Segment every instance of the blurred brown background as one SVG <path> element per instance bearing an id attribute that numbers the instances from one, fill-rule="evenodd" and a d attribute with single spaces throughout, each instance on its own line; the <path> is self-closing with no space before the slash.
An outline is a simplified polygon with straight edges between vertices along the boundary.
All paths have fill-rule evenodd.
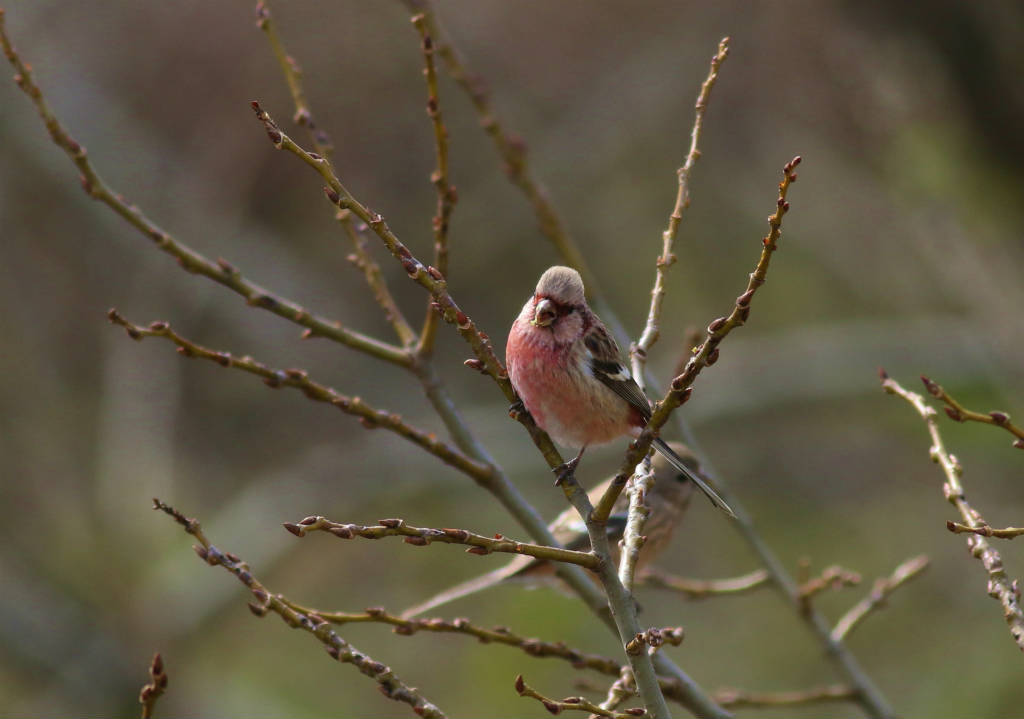
<path id="1" fill-rule="evenodd" d="M 724 343 L 721 361 L 701 377 L 685 412 L 716 467 L 755 515 L 760 530 L 792 569 L 801 556 L 860 570 L 866 584 L 819 600 L 835 619 L 905 557 L 927 552 L 934 565 L 850 637 L 850 646 L 903 716 L 1015 716 L 1024 702 L 1023 665 L 978 564 L 943 524 L 955 514 L 944 500 L 923 424 L 907 404 L 881 393 L 875 371 L 880 364 L 915 391 L 922 372 L 939 380 L 971 408 L 1024 412 L 1023 204 L 1024 14 L 1019 3 L 885 2 L 717 3 L 445 0 L 438 14 L 473 68 L 487 78 L 504 121 L 528 139 L 532 162 L 634 336 L 642 327 L 653 269 L 688 139 L 693 101 L 719 37 L 731 35 L 733 50 L 714 93 L 666 304 L 667 324 L 650 363 L 664 380 L 682 353 L 686 331 L 728 311 L 755 262 L 783 163 L 804 155 L 776 260 L 747 325 Z M 271 589 L 325 609 L 400 608 L 501 561 L 442 546 L 418 550 L 395 541 L 340 543 L 318 535 L 299 542 L 279 525 L 315 513 L 361 524 L 396 515 L 413 523 L 523 535 L 484 492 L 405 442 L 287 391 L 270 392 L 252 377 L 180 358 L 162 341 L 134 344 L 104 319 L 111 305 L 138 323 L 164 319 L 195 340 L 283 367 L 302 366 L 322 381 L 440 431 L 413 378 L 326 341 L 299 342 L 297 328 L 180 269 L 110 211 L 91 202 L 6 69 L 0 88 L 0 302 L 0 582 L 0 714 L 21 716 L 132 715 L 151 654 L 162 651 L 171 680 L 158 714 L 221 716 L 391 716 L 405 713 L 352 668 L 331 663 L 314 640 L 271 617 L 255 621 L 234 578 L 197 562 L 182 531 L 148 509 L 155 494 L 200 519 L 214 543 L 243 556 Z M 270 146 L 247 104 L 257 98 L 288 130 L 292 103 L 249 3 L 5 0 L 9 29 L 53 107 L 108 181 L 175 236 L 210 257 L 226 257 L 258 283 L 365 332 L 388 336 L 309 168 Z M 416 35 L 400 2 L 272 4 L 287 46 L 302 64 L 313 109 L 335 140 L 341 178 L 422 257 L 429 257 L 433 156 Z M 451 229 L 453 295 L 503 351 L 503 336 L 541 270 L 558 261 L 523 198 L 507 183 L 465 97 L 445 77 L 441 89 L 460 199 Z M 774 591 L 697 603 L 643 590 L 644 624 L 685 624 L 688 639 L 670 654 L 704 686 L 774 691 L 836 681 L 818 645 Z M 540 705 L 514 696 L 515 673 L 552 695 L 574 694 L 567 666 L 455 636 L 397 638 L 380 626 L 356 626 L 341 634 L 460 716 L 547 716 Z M 460 366 L 469 351 L 450 328 L 442 328 L 438 363 L 469 418 L 526 495 L 548 516 L 565 505 L 542 462 L 490 383 Z M 946 441 L 964 464 L 968 496 L 995 527 L 1024 523 L 1023 455 L 1001 430 L 942 421 Z M 445 611 L 611 655 L 615 641 L 573 602 L 551 592 L 502 588 Z M 720 577 L 752 570 L 755 560 L 727 521 L 701 501 L 660 565 L 688 577 Z M 423 294 L 378 253 L 409 318 L 421 317 Z M 622 445 L 588 454 L 580 477 L 592 483 L 614 468 Z M 852 704 L 741 715 L 860 715 Z M 1024 547 L 999 542 L 1010 576 L 1024 577 Z"/>

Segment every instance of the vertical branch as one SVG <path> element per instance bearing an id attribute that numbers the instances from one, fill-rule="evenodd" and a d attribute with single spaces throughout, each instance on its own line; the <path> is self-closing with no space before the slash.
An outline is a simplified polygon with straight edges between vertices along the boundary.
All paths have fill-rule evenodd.
<path id="1" fill-rule="evenodd" d="M 438 90 L 438 84 L 434 58 L 434 42 L 427 28 L 425 17 L 421 12 L 411 19 L 421 37 L 421 43 L 424 59 L 424 73 L 427 89 L 426 109 L 432 125 L 435 143 L 436 168 L 430 177 L 437 193 L 437 209 L 432 221 L 434 240 L 434 267 L 445 277 L 448 273 L 448 232 L 451 214 L 457 199 L 456 189 L 449 181 L 448 154 L 448 132 L 441 115 Z M 426 356 L 432 352 L 439 318 L 428 300 L 426 314 L 417 352 Z"/>
<path id="2" fill-rule="evenodd" d="M 318 127 L 315 123 L 301 83 L 302 72 L 296 60 L 285 50 L 268 7 L 265 0 L 259 0 L 256 7 L 257 26 L 264 32 L 281 69 L 292 97 L 295 110 L 293 121 L 308 130 L 316 151 L 320 156 L 329 159 L 334 147 L 327 133 Z"/>
<path id="3" fill-rule="evenodd" d="M 660 335 L 660 318 L 665 290 L 665 279 L 668 269 L 677 259 L 673 251 L 683 211 L 689 207 L 690 199 L 689 181 L 692 170 L 700 155 L 698 145 L 703 127 L 703 121 L 711 91 L 718 77 L 718 72 L 729 53 L 729 38 L 725 37 L 720 41 L 717 52 L 712 58 L 709 73 L 703 83 L 695 105 L 695 117 L 691 132 L 691 140 L 689 150 L 683 165 L 677 170 L 678 188 L 676 199 L 667 227 L 662 235 L 662 252 L 657 261 L 655 282 L 651 294 L 651 302 L 647 322 L 638 342 L 631 347 L 632 375 L 644 390 L 644 372 L 648 352 Z"/>

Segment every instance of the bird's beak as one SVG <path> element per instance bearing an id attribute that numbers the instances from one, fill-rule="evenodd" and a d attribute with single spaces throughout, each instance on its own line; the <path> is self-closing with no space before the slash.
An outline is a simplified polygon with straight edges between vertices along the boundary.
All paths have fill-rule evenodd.
<path id="1" fill-rule="evenodd" d="M 557 316 L 557 311 L 554 303 L 547 299 L 542 299 L 537 303 L 533 320 L 530 322 L 535 326 L 542 327 L 546 327 L 551 325 Z"/>

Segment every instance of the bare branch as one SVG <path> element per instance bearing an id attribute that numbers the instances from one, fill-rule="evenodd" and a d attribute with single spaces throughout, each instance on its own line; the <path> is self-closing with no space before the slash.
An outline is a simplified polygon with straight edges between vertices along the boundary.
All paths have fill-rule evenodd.
<path id="1" fill-rule="evenodd" d="M 673 250 L 683 212 L 690 204 L 689 180 L 693 167 L 700 156 L 698 145 L 703 125 L 703 121 L 711 91 L 718 77 L 718 73 L 729 52 L 729 37 L 720 40 L 717 52 L 712 58 L 709 73 L 703 83 L 695 105 L 695 117 L 691 132 L 691 141 L 688 153 L 683 165 L 677 170 L 678 188 L 676 199 L 666 230 L 662 234 L 663 248 L 656 264 L 656 275 L 647 322 L 639 340 L 631 347 L 632 374 L 641 387 L 645 389 L 644 374 L 647 356 L 660 334 L 660 319 L 665 289 L 665 280 L 668 268 L 677 261 Z"/>
<path id="2" fill-rule="evenodd" d="M 968 410 L 952 397 L 948 393 L 942 386 L 926 377 L 920 376 L 926 388 L 931 395 L 941 400 L 946 404 L 945 411 L 950 418 L 958 422 L 973 421 L 993 425 L 1004 429 L 1016 437 L 1012 445 L 1017 448 L 1024 449 L 1024 429 L 1012 423 L 1008 414 L 998 410 L 985 413 Z"/>
<path id="3" fill-rule="evenodd" d="M 434 237 L 434 266 L 445 277 L 448 273 L 448 233 L 451 214 L 457 199 L 456 188 L 450 183 L 448 164 L 448 131 L 441 116 L 437 76 L 434 59 L 434 41 L 427 27 L 425 16 L 420 13 L 413 16 L 412 22 L 420 35 L 424 61 L 424 72 L 427 88 L 427 114 L 431 120 L 435 143 L 436 168 L 430 177 L 437 194 L 436 213 L 432 221 Z M 437 315 L 428 302 L 426 314 L 417 353 L 423 355 L 428 355 L 432 352 L 438 323 Z"/>
<path id="4" fill-rule="evenodd" d="M 679 577 L 666 573 L 654 567 L 647 567 L 638 575 L 638 583 L 643 586 L 672 590 L 683 594 L 692 599 L 701 599 L 713 596 L 738 595 L 763 587 L 770 582 L 769 573 L 762 568 L 738 577 L 714 580 L 698 580 Z"/>
<path id="5" fill-rule="evenodd" d="M 151 719 L 156 703 L 160 696 L 164 694 L 168 685 L 168 677 L 160 654 L 156 653 L 153 658 L 149 670 L 150 681 L 142 687 L 139 696 L 139 701 L 142 705 L 141 714 L 142 719 Z"/>
<path id="6" fill-rule="evenodd" d="M 310 379 L 305 371 L 300 369 L 285 370 L 268 367 L 248 356 L 237 357 L 229 353 L 205 348 L 179 335 L 165 322 L 155 322 L 146 327 L 133 325 L 112 309 L 107 314 L 111 322 L 123 327 L 132 339 L 141 340 L 147 337 L 157 337 L 165 339 L 176 345 L 180 354 L 186 357 L 209 360 L 223 367 L 240 370 L 263 378 L 265 384 L 272 388 L 287 387 L 300 390 L 308 399 L 333 405 L 345 413 L 359 418 L 365 428 L 385 428 L 410 441 L 445 462 L 480 482 L 485 482 L 490 475 L 491 468 L 474 460 L 441 440 L 434 434 L 415 428 L 404 421 L 400 415 L 376 409 L 357 397 L 350 397 Z"/>
<path id="7" fill-rule="evenodd" d="M 757 289 L 764 284 L 767 271 L 781 233 L 782 220 L 789 207 L 786 197 L 790 186 L 798 178 L 794 170 L 802 160 L 799 156 L 784 165 L 775 212 L 768 218 L 770 233 L 763 238 L 761 255 L 754 271 L 750 276 L 746 291 L 739 296 L 729 316 L 716 319 L 708 325 L 706 338 L 688 362 L 683 373 L 672 380 L 670 389 L 664 398 L 655 405 L 652 415 L 640 437 L 631 444 L 617 476 L 595 508 L 596 518 L 600 521 L 606 520 L 627 479 L 632 475 L 637 464 L 649 451 L 654 438 L 673 412 L 689 398 L 694 380 L 704 368 L 715 363 L 719 355 L 719 344 L 734 329 L 746 323 L 750 313 L 751 302 Z"/>
<path id="8" fill-rule="evenodd" d="M 933 461 L 940 465 L 946 478 L 943 487 L 944 496 L 959 512 L 967 527 L 975 528 L 987 525 L 981 515 L 967 502 L 960 479 L 962 468 L 958 460 L 946 449 L 938 428 L 935 409 L 929 406 L 921 395 L 905 389 L 882 370 L 880 374 L 883 390 L 901 397 L 911 404 L 925 422 L 932 441 L 929 453 Z M 1000 554 L 979 534 L 970 533 L 967 538 L 967 546 L 973 556 L 981 561 L 989 576 L 987 593 L 1002 604 L 1004 618 L 1009 627 L 1011 635 L 1020 649 L 1024 652 L 1024 611 L 1021 607 L 1019 583 L 1006 575 Z"/>
<path id="9" fill-rule="evenodd" d="M 1024 528 L 1011 527 L 1000 529 L 995 529 L 986 524 L 972 527 L 961 523 L 947 521 L 947 529 L 956 534 L 967 533 L 971 533 L 986 537 L 991 537 L 1008 539 L 1012 539 L 1018 536 L 1024 535 Z"/>
<path id="10" fill-rule="evenodd" d="M 410 636 L 419 632 L 460 634 L 477 638 L 482 643 L 493 643 L 516 647 L 533 657 L 562 659 L 568 662 L 576 669 L 591 669 L 610 676 L 618 676 L 622 669 L 621 664 L 613 659 L 580 651 L 570 647 L 561 642 L 550 642 L 518 635 L 506 627 L 499 626 L 489 629 L 478 626 L 463 617 L 449 621 L 439 618 L 426 618 L 404 619 L 379 607 L 369 608 L 361 613 L 329 612 L 308 608 L 283 598 L 291 608 L 308 615 L 315 615 L 331 623 L 341 625 L 349 623 L 379 623 L 393 626 L 395 635 Z"/>
<path id="11" fill-rule="evenodd" d="M 562 700 L 554 700 L 541 694 L 525 683 L 522 675 L 517 675 L 515 682 L 515 689 L 520 696 L 533 698 L 541 702 L 548 711 L 553 714 L 558 714 L 565 710 L 587 711 L 595 715 L 612 719 L 628 719 L 631 717 L 648 716 L 643 708 L 629 709 L 623 712 L 611 711 L 593 703 L 583 697 L 569 697 Z"/>
<path id="12" fill-rule="evenodd" d="M 293 301 L 273 294 L 243 276 L 240 271 L 225 260 L 212 261 L 177 240 L 150 220 L 136 207 L 105 184 L 94 169 L 84 148 L 70 136 L 49 108 L 27 65 L 22 61 L 6 34 L 2 14 L 0 14 L 0 43 L 8 60 L 16 72 L 15 81 L 34 104 L 52 139 L 67 155 L 79 170 L 83 188 L 89 196 L 105 204 L 127 222 L 152 240 L 158 249 L 176 258 L 180 266 L 188 272 L 200 274 L 230 289 L 246 299 L 247 304 L 264 309 L 306 328 L 306 336 L 322 336 L 393 364 L 408 366 L 411 361 L 409 355 L 400 348 L 341 326 L 336 322 L 314 315 Z"/>
<path id="13" fill-rule="evenodd" d="M 496 552 L 526 555 L 543 560 L 574 564 L 591 569 L 596 569 L 600 561 L 592 553 L 569 550 L 557 547 L 518 542 L 498 534 L 493 537 L 488 537 L 460 529 L 421 528 L 408 525 L 401 519 L 382 519 L 378 525 L 366 526 L 333 522 L 321 516 L 310 516 L 296 523 L 285 523 L 284 528 L 301 538 L 311 531 L 324 531 L 342 539 L 351 539 L 355 537 L 374 539 L 390 536 L 404 536 L 405 542 L 417 546 L 426 546 L 434 542 L 467 545 L 471 548 L 466 551 L 473 554 L 485 555 Z"/>
<path id="14" fill-rule="evenodd" d="M 255 616 L 262 616 L 271 611 L 277 614 L 292 628 L 299 628 L 315 636 L 325 647 L 329 655 L 340 662 L 353 664 L 361 672 L 377 682 L 383 694 L 390 699 L 408 704 L 418 716 L 436 719 L 444 719 L 446 715 L 436 706 L 423 697 L 418 690 L 405 684 L 390 668 L 356 649 L 332 630 L 330 623 L 295 610 L 278 595 L 271 594 L 253 575 L 245 562 L 233 554 L 221 551 L 211 544 L 203 534 L 198 521 L 189 518 L 158 499 L 154 499 L 154 508 L 163 511 L 182 525 L 187 533 L 195 537 L 200 544 L 193 547 L 200 558 L 211 566 L 221 565 L 252 591 L 255 602 L 248 605 Z"/>
<path id="15" fill-rule="evenodd" d="M 845 587 L 858 585 L 862 579 L 861 574 L 843 568 L 837 565 L 832 565 L 825 568 L 817 577 L 809 578 L 800 585 L 798 592 L 798 597 L 804 612 L 809 611 L 811 604 L 810 600 L 818 594 L 828 590 L 837 590 Z"/>
<path id="16" fill-rule="evenodd" d="M 256 9 L 257 26 L 264 32 L 285 78 L 295 106 L 293 121 L 307 130 L 318 155 L 329 159 L 334 147 L 326 131 L 320 128 L 314 121 L 311 109 L 305 96 L 301 80 L 302 72 L 297 61 L 287 53 L 279 36 L 268 6 L 265 0 L 258 0 Z"/>
<path id="17" fill-rule="evenodd" d="M 716 699 L 724 706 L 729 708 L 791 706 L 829 702 L 857 701 L 858 695 L 856 688 L 844 685 L 833 685 L 802 690 L 783 692 L 749 692 L 736 689 L 722 689 L 715 692 Z"/>
<path id="18" fill-rule="evenodd" d="M 897 567 L 889 577 L 880 578 L 876 581 L 870 594 L 849 610 L 837 623 L 832 633 L 833 638 L 837 641 L 843 641 L 856 626 L 874 610 L 884 605 L 886 598 L 902 585 L 922 572 L 930 564 L 927 556 L 921 555 L 905 561 Z"/>

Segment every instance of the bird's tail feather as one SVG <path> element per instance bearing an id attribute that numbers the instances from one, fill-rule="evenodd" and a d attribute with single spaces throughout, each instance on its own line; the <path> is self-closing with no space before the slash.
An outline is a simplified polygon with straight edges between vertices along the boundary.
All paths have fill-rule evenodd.
<path id="1" fill-rule="evenodd" d="M 731 517 L 736 518 L 735 513 L 716 491 L 711 487 L 709 481 L 700 477 L 691 468 L 687 467 L 683 460 L 660 438 L 656 438 L 653 443 L 654 447 L 679 471 L 684 474 L 705 494 L 712 504 L 723 511 Z"/>
<path id="2" fill-rule="evenodd" d="M 532 557 L 523 555 L 516 558 L 504 566 L 446 589 L 423 602 L 406 610 L 401 614 L 401 618 L 408 619 L 415 617 L 435 608 L 495 585 L 518 574 L 535 561 Z"/>

